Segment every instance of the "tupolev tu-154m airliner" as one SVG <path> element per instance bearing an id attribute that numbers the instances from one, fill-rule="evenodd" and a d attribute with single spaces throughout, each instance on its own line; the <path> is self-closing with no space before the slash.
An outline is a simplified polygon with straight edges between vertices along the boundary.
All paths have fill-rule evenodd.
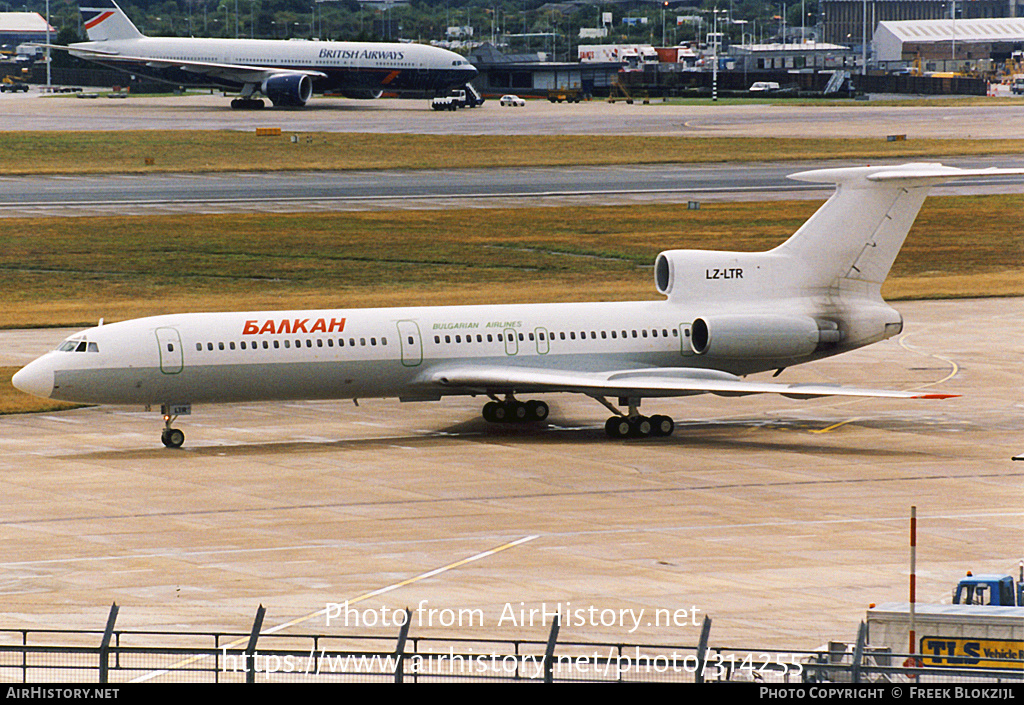
<path id="1" fill-rule="evenodd" d="M 489 305 L 160 315 L 104 325 L 70 336 L 56 349 L 29 364 L 13 376 L 14 386 L 37 396 L 84 403 L 160 406 L 164 417 L 163 443 L 169 447 L 181 447 L 185 435 L 170 424 L 196 404 L 275 400 L 396 397 L 404 401 L 438 400 L 447 395 L 483 395 L 491 399 L 483 407 L 483 417 L 494 424 L 545 420 L 549 409 L 543 400 L 520 401 L 516 395 L 567 392 L 589 395 L 613 412 L 605 427 L 612 438 L 671 435 L 675 424 L 667 415 L 641 416 L 641 400 L 708 393 L 726 396 L 772 393 L 800 399 L 833 395 L 900 398 L 944 398 L 952 395 L 747 380 L 746 375 L 785 368 L 853 350 L 899 334 L 903 317 L 881 299 L 880 289 L 931 186 L 948 180 L 1024 173 L 1024 169 L 961 169 L 926 163 L 804 171 L 790 177 L 801 181 L 836 184 L 835 194 L 786 242 L 764 253 L 670 250 L 658 254 L 654 268 L 656 289 L 665 300 L 636 302 Z"/>
<path id="2" fill-rule="evenodd" d="M 351 98 L 377 98 L 385 91 L 397 93 L 441 94 L 453 88 L 465 86 L 478 72 L 462 55 L 437 47 L 411 43 L 386 43 L 173 37 L 150 37 L 143 35 L 113 0 L 80 0 L 80 10 L 89 41 L 63 46 L 49 45 L 54 49 L 68 50 L 71 55 L 110 67 L 176 85 L 212 87 L 241 93 L 232 103 L 233 108 L 263 108 L 262 94 L 276 106 L 302 107 L 315 92 L 334 91 Z"/>

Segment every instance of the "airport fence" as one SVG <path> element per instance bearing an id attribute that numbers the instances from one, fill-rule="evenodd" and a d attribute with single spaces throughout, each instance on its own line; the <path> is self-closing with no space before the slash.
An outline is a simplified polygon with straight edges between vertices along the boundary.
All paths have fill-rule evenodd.
<path id="1" fill-rule="evenodd" d="M 661 682 L 689 683 L 740 682 L 804 687 L 810 684 L 1006 684 L 1018 687 L 1024 684 L 1024 660 L 1006 659 L 973 664 L 962 658 L 931 659 L 867 647 L 862 626 L 855 643 L 833 643 L 820 650 L 795 650 L 731 648 L 710 645 L 711 619 L 705 618 L 697 645 L 673 645 L 560 641 L 557 617 L 546 641 L 530 640 L 425 637 L 409 635 L 409 620 L 392 636 L 261 633 L 264 609 L 259 607 L 251 632 L 191 632 L 114 629 L 118 608 L 114 605 L 105 630 L 0 629 L 0 683 L 202 683 L 445 682 Z"/>

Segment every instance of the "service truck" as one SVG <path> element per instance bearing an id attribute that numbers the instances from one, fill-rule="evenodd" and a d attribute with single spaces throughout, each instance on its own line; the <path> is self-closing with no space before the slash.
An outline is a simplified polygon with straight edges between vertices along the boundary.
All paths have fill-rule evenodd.
<path id="1" fill-rule="evenodd" d="M 969 572 L 958 584 L 952 594 L 953 604 L 914 603 L 915 653 L 923 667 L 1005 669 L 1024 670 L 1024 561 L 1020 567 L 1021 578 L 1015 586 L 1012 576 L 987 574 L 974 576 Z M 876 647 L 889 647 L 894 654 L 909 654 L 910 602 L 884 603 L 867 611 L 867 644 Z"/>
<path id="2" fill-rule="evenodd" d="M 431 107 L 435 110 L 456 110 L 462 108 L 474 108 L 484 104 L 484 99 L 471 84 L 467 84 L 465 89 L 452 90 L 448 95 L 434 98 L 431 103 Z"/>

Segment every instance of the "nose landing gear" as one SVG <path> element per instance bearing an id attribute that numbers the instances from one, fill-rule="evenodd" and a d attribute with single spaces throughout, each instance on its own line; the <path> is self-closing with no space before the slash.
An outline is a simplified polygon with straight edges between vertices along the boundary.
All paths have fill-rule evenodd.
<path id="1" fill-rule="evenodd" d="M 167 427 L 164 430 L 161 435 L 161 439 L 164 445 L 169 448 L 179 448 L 183 445 L 185 438 L 184 434 L 181 430 Z"/>
<path id="2" fill-rule="evenodd" d="M 161 435 L 161 440 L 165 447 L 172 448 L 180 448 L 183 444 L 185 440 L 185 434 L 180 430 L 170 426 L 177 418 L 179 414 L 190 414 L 190 405 L 179 405 L 175 406 L 167 405 L 163 405 L 161 411 L 164 422 L 164 428 Z"/>

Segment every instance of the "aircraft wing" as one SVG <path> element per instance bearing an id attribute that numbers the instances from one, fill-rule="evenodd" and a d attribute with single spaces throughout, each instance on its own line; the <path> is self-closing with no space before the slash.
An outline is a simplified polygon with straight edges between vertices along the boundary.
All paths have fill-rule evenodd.
<path id="1" fill-rule="evenodd" d="M 308 69 L 277 68 L 254 65 L 244 65 L 186 60 L 162 60 L 149 57 L 118 54 L 96 50 L 70 47 L 69 51 L 73 54 L 100 62 L 114 63 L 119 62 L 143 63 L 152 68 L 177 68 L 189 72 L 244 84 L 251 83 L 259 83 L 272 76 L 285 73 L 306 75 L 312 78 L 326 78 L 326 73 Z"/>
<path id="2" fill-rule="evenodd" d="M 667 397 L 709 393 L 721 396 L 740 396 L 765 393 L 779 394 L 793 399 L 805 399 L 828 396 L 868 397 L 923 399 L 943 399 L 960 395 L 848 387 L 825 384 L 788 384 L 752 381 L 721 371 L 695 368 L 659 368 L 624 370 L 608 372 L 583 372 L 542 368 L 461 365 L 438 368 L 428 373 L 425 382 L 446 387 L 473 390 L 480 393 L 520 392 L 524 393 L 547 392 L 573 392 L 596 396 L 637 397 Z"/>

